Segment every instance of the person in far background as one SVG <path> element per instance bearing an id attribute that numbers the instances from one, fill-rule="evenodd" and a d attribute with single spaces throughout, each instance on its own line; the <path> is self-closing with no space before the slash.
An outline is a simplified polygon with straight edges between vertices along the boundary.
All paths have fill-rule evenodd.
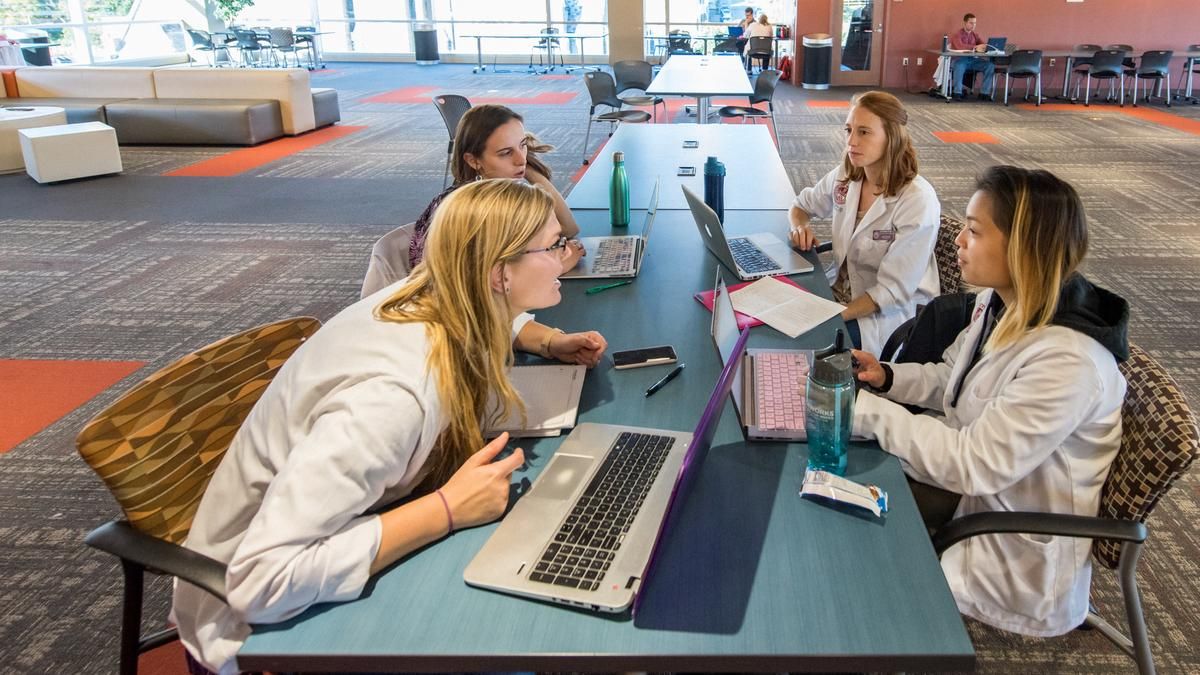
<path id="1" fill-rule="evenodd" d="M 964 74 L 969 71 L 982 72 L 983 82 L 979 99 L 992 101 L 994 77 L 994 65 L 991 59 L 979 57 L 955 57 L 953 59 L 952 73 L 953 93 L 954 97 L 961 100 L 965 98 L 962 81 Z M 950 50 L 985 52 L 987 47 L 986 42 L 975 31 L 977 19 L 973 13 L 964 14 L 962 28 L 950 35 Z"/>
<path id="2" fill-rule="evenodd" d="M 916 153 L 906 126 L 909 115 L 895 95 L 874 90 L 853 97 L 844 128 L 846 137 L 843 161 L 813 186 L 801 190 L 789 212 L 792 244 L 806 251 L 817 243 L 810 224 L 810 217 L 832 217 L 832 250 L 835 263 L 827 272 L 835 300 L 846 306 L 842 314 L 854 345 L 877 355 L 892 332 L 940 292 L 934 249 L 940 220 L 940 203 L 931 184 L 919 175 Z"/>
<path id="3" fill-rule="evenodd" d="M 738 22 L 738 27 L 742 29 L 742 34 L 736 40 L 737 49 L 739 56 L 742 56 L 748 39 L 747 33 L 751 25 L 755 22 L 754 11 L 750 6 L 745 9 L 744 17 Z"/>
<path id="4" fill-rule="evenodd" d="M 750 23 L 746 29 L 744 35 L 748 39 L 755 37 L 765 37 L 770 38 L 774 36 L 774 29 L 769 22 L 768 16 L 764 13 L 759 15 L 757 20 Z M 765 69 L 769 66 L 771 57 L 768 55 L 752 57 L 759 60 L 762 68 Z M 748 69 L 752 64 L 747 61 Z"/>

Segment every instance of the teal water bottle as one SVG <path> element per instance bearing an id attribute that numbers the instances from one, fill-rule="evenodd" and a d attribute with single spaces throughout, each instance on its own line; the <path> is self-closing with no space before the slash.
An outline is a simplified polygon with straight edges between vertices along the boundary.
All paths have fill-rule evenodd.
<path id="1" fill-rule="evenodd" d="M 629 183 L 624 164 L 624 152 L 618 151 L 613 153 L 613 170 L 610 187 L 610 211 L 611 223 L 613 227 L 628 227 L 630 220 L 630 208 Z"/>
<path id="2" fill-rule="evenodd" d="M 808 468 L 825 471 L 838 475 L 844 475 L 847 465 L 847 452 L 853 417 L 853 406 L 856 394 L 850 350 L 845 345 L 845 334 L 839 328 L 833 345 L 815 353 L 806 388 L 805 401 L 805 424 L 809 453 Z"/>

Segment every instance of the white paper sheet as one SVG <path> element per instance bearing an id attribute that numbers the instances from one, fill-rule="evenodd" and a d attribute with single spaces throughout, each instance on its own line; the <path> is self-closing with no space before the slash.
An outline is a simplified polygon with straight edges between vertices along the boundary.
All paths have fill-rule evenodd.
<path id="1" fill-rule="evenodd" d="M 585 365 L 557 365 L 515 366 L 510 373 L 510 381 L 525 402 L 526 408 L 526 424 L 522 426 L 519 410 L 514 409 L 508 418 L 484 431 L 484 435 L 489 438 L 497 436 L 504 431 L 508 431 L 512 437 L 539 437 L 560 435 L 563 429 L 575 427 L 579 402 L 586 370 Z"/>
<path id="2" fill-rule="evenodd" d="M 751 315 L 792 338 L 810 330 L 839 314 L 846 308 L 840 304 L 823 298 L 771 277 L 765 277 L 729 294 L 736 311 Z"/>

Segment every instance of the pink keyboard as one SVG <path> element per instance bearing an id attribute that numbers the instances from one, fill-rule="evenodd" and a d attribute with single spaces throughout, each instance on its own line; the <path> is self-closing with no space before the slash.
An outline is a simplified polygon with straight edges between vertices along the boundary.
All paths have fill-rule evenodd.
<path id="1" fill-rule="evenodd" d="M 806 380 L 809 368 L 804 353 L 764 352 L 754 354 L 755 390 L 756 406 L 759 428 L 771 430 L 804 430 L 805 408 L 804 404 Z"/>

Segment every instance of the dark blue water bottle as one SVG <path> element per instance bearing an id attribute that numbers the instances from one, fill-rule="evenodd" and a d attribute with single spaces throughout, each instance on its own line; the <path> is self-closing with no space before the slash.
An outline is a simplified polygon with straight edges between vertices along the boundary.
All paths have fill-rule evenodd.
<path id="1" fill-rule="evenodd" d="M 948 52 L 949 48 L 949 35 L 943 35 L 941 48 L 941 52 L 944 53 Z"/>
<path id="2" fill-rule="evenodd" d="M 704 167 L 704 201 L 716 214 L 719 221 L 723 223 L 724 217 L 724 182 L 726 171 L 724 164 L 717 160 L 716 156 L 709 156 Z"/>

